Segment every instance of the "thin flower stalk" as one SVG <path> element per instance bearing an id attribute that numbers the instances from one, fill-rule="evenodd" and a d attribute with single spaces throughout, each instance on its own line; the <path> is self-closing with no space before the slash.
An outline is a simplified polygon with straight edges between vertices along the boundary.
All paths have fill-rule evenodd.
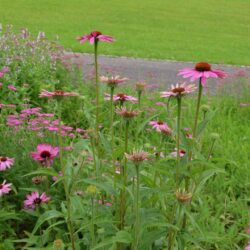
<path id="1" fill-rule="evenodd" d="M 209 151 L 207 158 L 207 160 L 210 160 L 213 150 L 216 140 L 219 139 L 219 134 L 215 133 L 213 133 L 209 136 L 211 136 L 212 141 Z"/>
<path id="2" fill-rule="evenodd" d="M 127 179 L 127 159 L 125 156 L 124 160 L 124 164 L 122 165 L 121 166 L 121 173 L 123 181 L 123 187 L 121 191 L 120 198 L 121 196 L 120 209 L 120 227 L 121 231 L 124 227 L 125 223 L 126 204 L 126 196 L 125 191 L 126 193 Z M 128 138 L 129 124 L 129 120 L 126 120 L 125 123 L 125 138 L 124 149 L 124 153 L 127 153 L 128 151 Z"/>
<path id="3" fill-rule="evenodd" d="M 140 205 L 140 190 L 139 192 L 140 184 L 140 180 L 139 167 L 139 163 L 135 164 L 136 170 L 136 196 L 135 213 L 135 217 L 136 215 L 135 222 L 135 239 L 134 243 L 133 250 L 137 250 L 138 249 L 140 234 L 140 217 L 139 213 Z"/>
<path id="4" fill-rule="evenodd" d="M 139 212 L 140 206 L 140 194 L 139 190 L 140 184 L 140 174 L 139 170 L 140 165 L 143 161 L 148 160 L 148 153 L 140 150 L 141 151 L 133 151 L 132 154 L 129 154 L 125 153 L 126 158 L 132 161 L 133 161 L 134 164 L 136 169 L 136 192 L 134 205 L 135 209 L 135 218 L 134 237 L 134 241 L 132 245 L 132 249 L 135 250 L 137 250 L 139 245 L 140 231 L 140 216 Z"/>
<path id="5" fill-rule="evenodd" d="M 67 219 L 66 221 L 68 229 L 70 234 L 70 238 L 71 242 L 72 250 L 75 250 L 75 242 L 73 229 L 71 213 L 71 208 L 70 195 L 65 178 L 62 179 L 65 194 L 67 206 Z M 58 137 L 59 143 L 59 157 L 61 168 L 62 175 L 65 176 L 65 165 L 63 161 L 63 147 L 61 129 L 62 131 L 61 116 L 61 108 L 60 101 L 57 102 L 58 106 L 58 110 L 59 124 L 59 139 Z"/>
<path id="6" fill-rule="evenodd" d="M 195 116 L 194 122 L 194 126 L 192 135 L 193 137 L 193 141 L 195 141 L 197 134 L 197 129 L 199 114 L 201 99 L 203 86 L 202 83 L 202 78 L 200 78 L 199 83 L 198 97 L 197 102 Z M 189 179 L 191 179 L 187 176 L 185 179 L 185 189 L 188 193 L 189 189 Z M 191 161 L 192 157 L 192 150 L 190 150 L 188 156 L 188 161 Z M 190 164 L 187 169 L 189 173 L 190 169 Z"/>
<path id="7" fill-rule="evenodd" d="M 96 39 L 94 43 L 94 52 L 95 70 L 95 78 L 96 96 L 96 125 L 95 123 L 96 129 L 96 142 L 98 150 L 98 155 L 99 153 L 99 94 L 99 83 L 98 78 L 99 80 L 98 73 L 98 40 Z"/>
<path id="8" fill-rule="evenodd" d="M 180 95 L 177 99 L 178 108 L 177 119 L 177 132 L 176 145 L 177 151 L 176 168 L 176 187 L 178 190 L 180 179 L 179 173 L 180 157 L 180 136 L 181 120 L 181 97 Z"/>
<path id="9" fill-rule="evenodd" d="M 95 214 L 94 211 L 94 196 L 92 196 L 91 199 L 91 247 L 92 249 L 95 245 L 95 231 L 94 218 Z"/>
<path id="10" fill-rule="evenodd" d="M 116 190 L 116 168 L 114 155 L 113 151 L 114 153 L 114 131 L 113 127 L 114 113 L 113 98 L 114 92 L 114 88 L 116 87 L 112 86 L 110 88 L 110 98 L 111 96 L 110 101 L 110 125 L 111 141 L 112 158 L 113 169 L 114 179 L 114 187 Z"/>

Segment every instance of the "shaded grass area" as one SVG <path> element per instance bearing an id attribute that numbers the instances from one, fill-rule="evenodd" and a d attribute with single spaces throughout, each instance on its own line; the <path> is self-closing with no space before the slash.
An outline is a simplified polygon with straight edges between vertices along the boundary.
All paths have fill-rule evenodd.
<path id="1" fill-rule="evenodd" d="M 93 48 L 87 44 L 79 45 L 75 38 L 92 30 L 99 30 L 106 34 L 114 36 L 117 41 L 114 45 L 102 44 L 100 52 L 104 54 L 123 56 L 194 61 L 204 60 L 216 63 L 239 64 L 250 65 L 250 60 L 248 54 L 250 47 L 250 2 L 246 0 L 216 0 L 206 1 L 192 0 L 188 1 L 182 0 L 173 1 L 169 0 L 129 0 L 125 1 L 105 0 L 64 0 L 44 1 L 20 0 L 0 0 L 0 23 L 14 25 L 16 29 L 27 27 L 34 33 L 41 31 L 45 31 L 49 38 L 54 38 L 56 33 L 64 45 L 71 48 L 75 51 L 86 52 L 92 52 Z"/>

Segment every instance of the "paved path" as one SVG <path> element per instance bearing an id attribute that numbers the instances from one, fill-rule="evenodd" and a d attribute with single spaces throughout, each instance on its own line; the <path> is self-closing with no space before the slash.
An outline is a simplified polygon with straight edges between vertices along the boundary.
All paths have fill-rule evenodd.
<path id="1" fill-rule="evenodd" d="M 122 77 L 128 77 L 132 83 L 137 82 L 135 81 L 143 80 L 150 84 L 156 84 L 161 87 L 165 88 L 169 85 L 177 82 L 184 79 L 177 77 L 178 70 L 187 67 L 193 67 L 195 63 L 189 62 L 182 62 L 162 60 L 156 60 L 133 58 L 121 57 L 103 56 L 99 56 L 99 65 L 101 74 L 106 75 L 108 74 L 119 75 Z M 93 74 L 93 55 L 89 54 L 80 54 L 74 61 L 79 64 L 83 67 L 83 71 L 86 78 L 91 77 L 91 74 Z M 219 68 L 224 70 L 232 76 L 243 74 L 250 78 L 250 66 L 243 66 L 221 65 L 211 65 L 215 68 Z M 211 79 L 211 87 L 216 82 Z"/>

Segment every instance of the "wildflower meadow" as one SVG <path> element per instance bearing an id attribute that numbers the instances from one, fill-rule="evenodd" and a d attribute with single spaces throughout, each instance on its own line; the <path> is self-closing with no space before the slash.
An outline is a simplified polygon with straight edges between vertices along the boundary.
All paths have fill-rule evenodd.
<path id="1" fill-rule="evenodd" d="M 235 250 L 250 249 L 249 187 L 250 128 L 250 81 L 244 69 L 233 75 L 206 61 L 196 62 L 189 68 L 181 68 L 175 73 L 178 81 L 163 89 L 155 88 L 146 79 L 138 82 L 128 78 L 121 70 L 119 75 L 101 73 L 98 57 L 104 46 L 113 46 L 116 42 L 115 33 L 106 35 L 99 31 L 87 31 L 73 42 L 92 49 L 93 59 L 91 78 L 85 79 L 80 63 L 74 63 L 79 54 L 66 50 L 58 41 L 50 41 L 42 31 L 36 37 L 26 29 L 16 32 L 8 25 L 0 38 L 0 249 L 47 250 L 98 250 Z M 211 81 L 215 81 L 215 92 L 211 94 L 208 90 Z"/>

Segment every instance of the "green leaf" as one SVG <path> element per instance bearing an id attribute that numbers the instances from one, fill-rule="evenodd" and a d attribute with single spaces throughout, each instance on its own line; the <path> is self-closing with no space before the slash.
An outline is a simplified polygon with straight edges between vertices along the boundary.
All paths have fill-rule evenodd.
<path id="1" fill-rule="evenodd" d="M 25 177 L 33 175 L 47 175 L 52 176 L 56 176 L 59 174 L 52 168 L 42 168 L 44 169 L 40 169 L 36 171 L 31 172 L 23 176 Z"/>
<path id="2" fill-rule="evenodd" d="M 122 230 L 124 231 L 119 231 L 117 232 L 115 237 L 114 238 L 115 241 L 118 242 L 123 243 L 127 243 L 127 244 L 132 242 L 132 237 L 130 233 L 126 231 Z"/>
<path id="3" fill-rule="evenodd" d="M 37 222 L 32 232 L 33 235 L 39 228 L 42 224 L 49 220 L 61 217 L 64 217 L 63 213 L 60 212 L 55 210 L 52 210 L 48 211 L 41 215 L 37 221 Z"/>
<path id="4" fill-rule="evenodd" d="M 209 178 L 210 178 L 216 174 L 221 173 L 225 173 L 225 171 L 221 169 L 215 168 L 217 169 L 212 169 L 205 171 L 201 174 L 199 183 L 196 189 L 196 192 L 199 192 L 205 184 Z"/>
<path id="5" fill-rule="evenodd" d="M 197 137 L 199 137 L 203 131 L 210 120 L 212 119 L 216 112 L 216 109 L 215 111 L 211 111 L 202 122 L 198 124 L 197 132 L 196 136 L 197 134 Z"/>

